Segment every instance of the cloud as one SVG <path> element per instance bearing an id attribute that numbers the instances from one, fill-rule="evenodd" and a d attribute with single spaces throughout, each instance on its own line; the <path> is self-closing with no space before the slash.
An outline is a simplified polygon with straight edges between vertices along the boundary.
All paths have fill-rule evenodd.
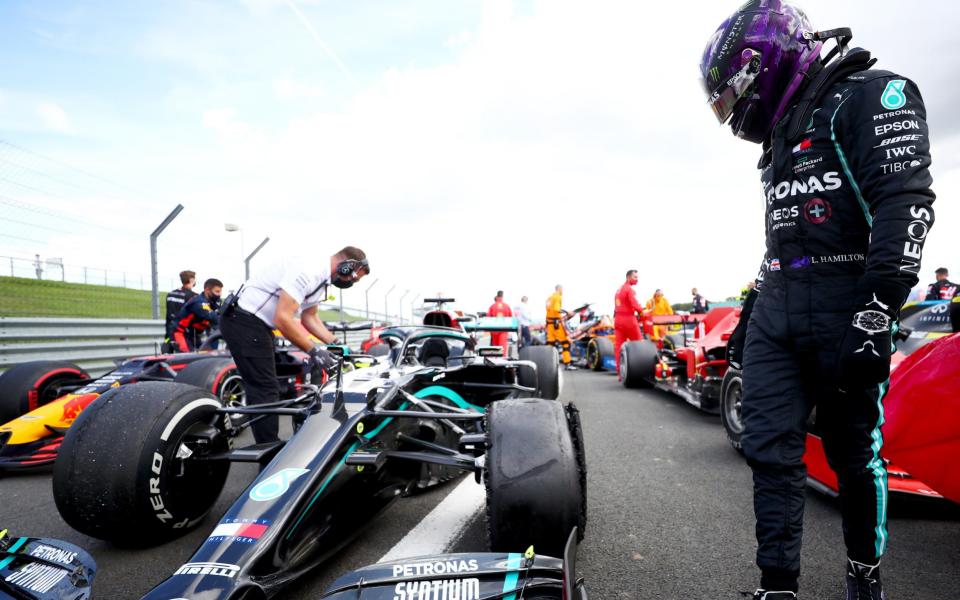
<path id="1" fill-rule="evenodd" d="M 57 133 L 73 133 L 73 128 L 68 116 L 64 109 L 54 102 L 46 101 L 40 103 L 35 110 L 37 114 L 44 126 Z"/>
<path id="2" fill-rule="evenodd" d="M 324 97 L 326 95 L 323 87 L 313 84 L 285 78 L 278 79 L 273 82 L 273 91 L 277 98 L 285 100 L 298 99 L 315 99 Z"/>
<path id="3" fill-rule="evenodd" d="M 239 277 L 238 239 L 221 233 L 200 252 L 195 244 L 197 225 L 235 221 L 243 227 L 247 249 L 266 234 L 273 238 L 254 268 L 286 246 L 319 256 L 349 242 L 369 252 L 381 293 L 394 281 L 402 289 L 453 294 L 468 308 L 486 307 L 495 289 L 505 289 L 510 300 L 526 294 L 537 307 L 560 281 L 571 304 L 590 300 L 606 311 L 626 268 L 639 268 L 641 298 L 662 287 L 671 301 L 684 301 L 693 284 L 712 300 L 735 294 L 756 272 L 763 250 L 763 204 L 756 164 L 760 148 L 734 139 L 727 130 L 717 127 L 697 80 L 697 66 L 705 40 L 733 7 L 707 1 L 683 12 L 683 31 L 649 24 L 678 22 L 675 5 L 598 1 L 585 10 L 580 2 L 541 0 L 522 12 L 505 0 L 484 1 L 482 14 L 470 26 L 412 39 L 427 46 L 428 60 L 414 59 L 409 46 L 377 46 L 393 31 L 370 33 L 373 19 L 300 4 L 304 16 L 318 25 L 361 84 L 354 88 L 317 50 L 283 0 L 246 0 L 255 20 L 241 10 L 221 16 L 211 4 L 181 16 L 187 27 L 156 27 L 144 35 L 140 57 L 176 67 L 169 103 L 195 127 L 176 131 L 178 146 L 163 146 L 160 135 L 136 162 L 154 166 L 157 192 L 188 207 L 165 235 L 162 262 L 174 272 L 187 263 L 226 280 Z M 904 49 L 941 47 L 952 5 L 910 14 L 910 27 L 901 28 L 899 4 L 810 0 L 804 4 L 818 25 L 854 25 L 860 40 L 887 64 L 917 79 L 930 106 L 937 193 L 946 199 L 960 191 L 952 109 L 960 100 L 952 80 L 929 53 Z M 953 213 L 945 201 L 928 247 L 925 267 L 951 262 L 949 232 Z M 160 221 L 169 207 L 150 206 L 149 222 Z M 363 302 L 362 290 L 345 293 L 347 304 Z M 337 33 L 351 30 L 350 47 Z M 117 168 L 134 159 L 118 156 Z M 211 33 L 210 23 L 226 23 Z"/>
<path id="4" fill-rule="evenodd" d="M 231 107 L 212 108 L 202 114 L 202 122 L 204 127 L 208 128 L 225 137 L 230 139 L 245 136 L 251 133 L 251 129 L 249 125 L 243 122 L 237 120 L 237 110 Z"/>

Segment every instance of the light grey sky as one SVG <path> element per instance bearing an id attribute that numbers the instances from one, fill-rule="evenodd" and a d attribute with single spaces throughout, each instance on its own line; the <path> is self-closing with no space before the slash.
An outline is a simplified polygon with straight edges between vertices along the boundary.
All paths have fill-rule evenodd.
<path id="1" fill-rule="evenodd" d="M 132 3 L 119 10 L 106 1 L 61 1 L 1 10 L 0 68 L 11 75 L 0 87 L 0 138 L 106 178 L 107 183 L 0 146 L 0 195 L 21 204 L 0 204 L 0 255 L 63 256 L 66 262 L 148 271 L 147 235 L 178 201 L 187 208 L 161 239 L 161 269 L 168 278 L 188 267 L 236 286 L 240 281 L 240 235 L 223 232 L 224 221 L 240 224 L 247 252 L 266 234 L 273 238 L 260 264 L 287 247 L 323 259 L 346 242 L 368 250 L 381 294 L 392 283 L 425 295 L 443 290 L 470 310 L 485 309 L 500 288 L 512 304 L 525 294 L 539 308 L 557 282 L 565 285 L 567 305 L 591 300 L 606 312 L 627 268 L 640 269 L 639 297 L 645 301 L 658 286 L 672 302 L 687 302 L 692 285 L 712 300 L 735 294 L 756 272 L 763 249 L 763 202 L 755 165 L 759 150 L 717 126 L 698 85 L 697 64 L 708 37 L 739 1 L 677 3 L 524 1 L 311 2 L 298 2 L 294 12 L 286 0 Z M 923 283 L 943 264 L 960 271 L 955 243 L 959 212 L 953 198 L 960 189 L 960 55 L 955 44 L 959 11 L 954 3 L 814 0 L 799 3 L 819 28 L 852 26 L 856 44 L 872 50 L 879 66 L 915 79 L 928 104 L 938 218 L 924 254 Z M 10 223 L 9 219 L 68 229 L 70 234 Z M 362 291 L 345 292 L 346 304 L 363 304 Z"/>

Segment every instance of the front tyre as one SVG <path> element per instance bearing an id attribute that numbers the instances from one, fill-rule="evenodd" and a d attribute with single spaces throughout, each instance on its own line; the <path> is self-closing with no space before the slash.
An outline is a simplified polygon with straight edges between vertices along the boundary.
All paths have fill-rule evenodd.
<path id="1" fill-rule="evenodd" d="M 561 557 L 571 529 L 585 523 L 586 510 L 584 465 L 578 460 L 578 444 L 571 435 L 571 425 L 566 409 L 561 403 L 539 399 L 514 399 L 494 402 L 489 406 L 486 418 L 489 445 L 485 458 L 484 478 L 487 495 L 487 517 L 490 548 L 496 552 L 521 552 L 532 544 L 538 553 Z"/>
<path id="2" fill-rule="evenodd" d="M 73 363 L 62 361 L 34 361 L 13 366 L 0 375 L 0 425 L 14 419 L 56 399 L 61 395 L 60 386 L 79 384 L 88 379 L 89 375 L 81 368 Z"/>
<path id="3" fill-rule="evenodd" d="M 202 456 L 228 450 L 228 439 L 222 432 L 222 416 L 216 412 L 221 405 L 212 395 L 193 386 L 169 382 L 142 382 L 113 389 L 98 398 L 84 411 L 67 432 L 54 467 L 53 489 L 55 502 L 62 517 L 73 528 L 87 535 L 120 544 L 142 546 L 158 544 L 180 535 L 200 521 L 210 509 L 222 490 L 229 470 L 229 461 L 201 461 Z"/>
<path id="4" fill-rule="evenodd" d="M 742 453 L 742 436 L 744 429 L 741 409 L 742 387 L 742 372 L 730 366 L 724 377 L 721 388 L 721 420 L 729 442 L 738 451 Z"/>

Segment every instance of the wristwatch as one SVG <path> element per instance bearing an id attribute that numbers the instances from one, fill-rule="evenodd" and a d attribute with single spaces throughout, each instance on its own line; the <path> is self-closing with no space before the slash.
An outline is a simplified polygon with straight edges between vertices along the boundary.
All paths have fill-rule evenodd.
<path id="1" fill-rule="evenodd" d="M 852 325 L 870 335 L 877 333 L 890 331 L 891 320 L 889 316 L 881 311 L 871 310 L 865 310 L 854 314 Z"/>

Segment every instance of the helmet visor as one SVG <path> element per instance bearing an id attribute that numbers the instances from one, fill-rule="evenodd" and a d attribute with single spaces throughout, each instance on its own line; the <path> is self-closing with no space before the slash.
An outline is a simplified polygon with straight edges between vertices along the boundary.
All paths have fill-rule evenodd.
<path id="1" fill-rule="evenodd" d="M 715 88 L 711 88 L 709 82 L 705 79 L 701 79 L 710 106 L 721 125 L 727 122 L 733 113 L 736 105 L 741 99 L 749 94 L 760 71 L 760 54 L 753 51 L 753 56 L 739 71 Z"/>

